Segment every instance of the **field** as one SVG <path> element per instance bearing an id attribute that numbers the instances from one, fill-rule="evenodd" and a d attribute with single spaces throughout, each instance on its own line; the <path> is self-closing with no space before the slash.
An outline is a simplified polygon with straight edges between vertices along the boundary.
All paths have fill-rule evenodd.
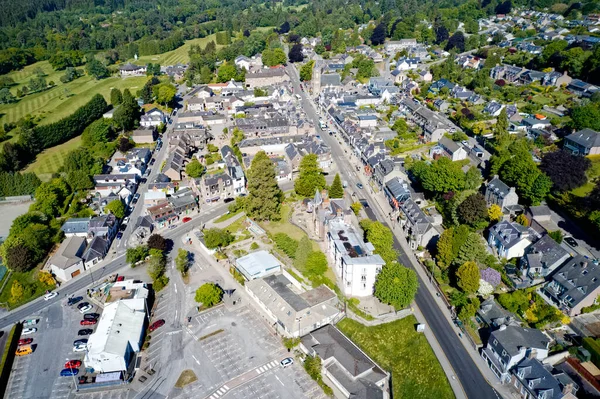
<path id="1" fill-rule="evenodd" d="M 78 136 L 60 145 L 48 149 L 37 155 L 36 160 L 25 169 L 25 172 L 33 172 L 37 174 L 40 179 L 45 181 L 49 180 L 52 174 L 58 172 L 64 162 L 64 158 L 67 154 L 69 152 L 75 149 L 81 145 L 81 136 Z"/>
<path id="2" fill-rule="evenodd" d="M 338 323 L 337 327 L 384 369 L 392 374 L 391 382 L 394 399 L 431 398 L 442 399 L 455 397 L 439 362 L 424 335 L 415 331 L 416 320 L 413 315 L 397 321 L 372 327 L 367 327 L 353 320 L 346 318 Z"/>

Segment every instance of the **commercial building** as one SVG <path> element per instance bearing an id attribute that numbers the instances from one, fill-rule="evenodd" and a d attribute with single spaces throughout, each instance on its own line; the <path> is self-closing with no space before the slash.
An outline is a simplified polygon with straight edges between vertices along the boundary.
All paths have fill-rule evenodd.
<path id="1" fill-rule="evenodd" d="M 238 258 L 235 265 L 237 270 L 249 281 L 269 275 L 281 271 L 282 265 L 275 257 L 265 250 L 264 250 L 254 252 L 242 257 Z"/>

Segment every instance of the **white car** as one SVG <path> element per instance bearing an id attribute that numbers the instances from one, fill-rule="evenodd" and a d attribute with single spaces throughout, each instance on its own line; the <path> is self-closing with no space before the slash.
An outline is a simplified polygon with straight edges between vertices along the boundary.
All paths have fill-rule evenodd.
<path id="1" fill-rule="evenodd" d="M 83 352 L 87 350 L 87 346 L 85 344 L 83 345 L 77 345 L 73 347 L 73 352 Z"/>
<path id="2" fill-rule="evenodd" d="M 21 335 L 28 335 L 37 332 L 37 328 L 33 327 L 29 327 L 31 328 L 27 328 L 23 329 Z"/>
<path id="3" fill-rule="evenodd" d="M 289 357 L 284 359 L 280 362 L 280 365 L 284 368 L 288 367 L 289 366 L 293 365 L 294 361 L 293 362 L 293 358 Z"/>
<path id="4" fill-rule="evenodd" d="M 92 310 L 92 306 L 88 304 L 88 305 L 85 306 L 80 309 L 79 310 L 81 314 L 82 312 L 82 314 L 87 312 L 91 310 Z"/>
<path id="5" fill-rule="evenodd" d="M 44 296 L 44 300 L 48 301 L 49 300 L 54 298 L 58 296 L 58 293 L 56 292 L 50 292 Z"/>

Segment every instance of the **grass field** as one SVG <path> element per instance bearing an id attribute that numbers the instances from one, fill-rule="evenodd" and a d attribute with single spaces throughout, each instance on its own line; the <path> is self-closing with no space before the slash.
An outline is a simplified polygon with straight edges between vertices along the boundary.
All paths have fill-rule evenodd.
<path id="1" fill-rule="evenodd" d="M 412 316 L 394 322 L 371 327 L 367 327 L 353 320 L 345 318 L 336 325 L 343 332 L 357 345 L 382 367 L 392 374 L 393 397 L 397 399 L 430 398 L 443 399 L 455 397 L 447 379 L 432 349 L 429 345 L 424 335 L 415 331 L 416 319 Z"/>
<path id="2" fill-rule="evenodd" d="M 216 41 L 216 34 L 212 34 L 203 38 L 194 39 L 186 41 L 184 45 L 174 50 L 160 54 L 139 57 L 137 61 L 132 59 L 131 62 L 136 64 L 143 65 L 150 63 L 158 63 L 161 65 L 173 65 L 179 63 L 185 64 L 189 62 L 189 50 L 192 45 L 199 45 L 203 47 L 211 41 Z M 217 45 L 217 49 L 223 46 Z"/>
<path id="3" fill-rule="evenodd" d="M 36 160 L 25 169 L 25 172 L 33 172 L 37 174 L 40 179 L 46 181 L 50 179 L 52 174 L 58 172 L 64 163 L 64 159 L 67 153 L 77 148 L 81 145 L 81 136 L 78 136 L 60 145 L 48 149 L 37 155 Z"/>

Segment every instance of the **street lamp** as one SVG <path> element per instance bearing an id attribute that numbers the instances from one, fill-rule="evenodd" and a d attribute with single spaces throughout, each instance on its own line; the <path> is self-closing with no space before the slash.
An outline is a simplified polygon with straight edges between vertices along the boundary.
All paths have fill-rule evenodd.
<path id="1" fill-rule="evenodd" d="M 69 363 L 66 363 L 70 366 L 68 367 L 71 372 L 71 375 L 73 379 L 75 386 L 76 392 L 78 392 L 78 387 L 77 382 L 75 378 L 75 376 L 73 372 L 73 369 L 71 361 L 68 358 L 65 360 Z"/>

